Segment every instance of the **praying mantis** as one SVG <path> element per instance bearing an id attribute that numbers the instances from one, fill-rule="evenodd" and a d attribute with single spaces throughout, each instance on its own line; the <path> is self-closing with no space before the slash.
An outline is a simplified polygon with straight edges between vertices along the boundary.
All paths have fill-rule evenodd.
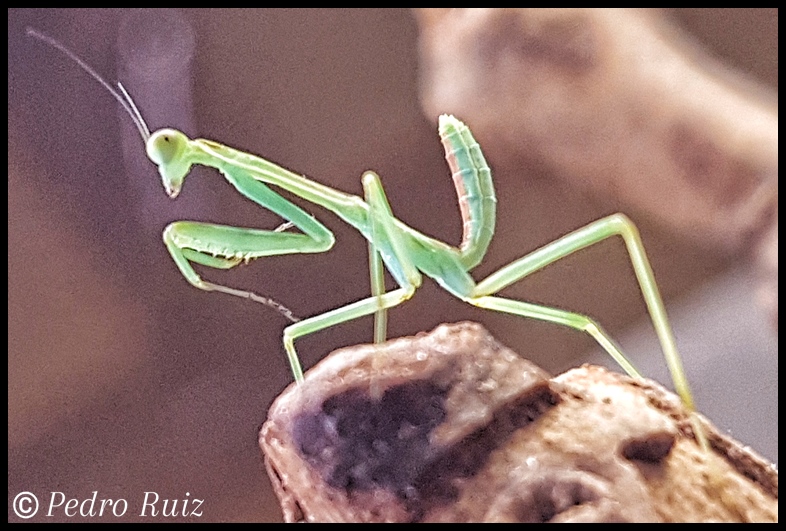
<path id="1" fill-rule="evenodd" d="M 214 168 L 244 197 L 287 220 L 276 230 L 253 229 L 189 221 L 176 221 L 165 228 L 163 238 L 171 257 L 186 280 L 196 288 L 250 299 L 278 310 L 294 322 L 284 329 L 283 342 L 294 379 L 299 384 L 305 380 L 294 340 L 361 317 L 374 315 L 374 341 L 385 341 L 387 311 L 410 299 L 427 276 L 458 299 L 474 306 L 565 326 L 589 334 L 632 378 L 642 377 L 608 333 L 592 318 L 574 312 L 499 296 L 501 290 L 554 262 L 611 237 L 622 237 L 677 391 L 689 412 L 695 410 L 691 393 L 660 293 L 640 236 L 633 222 L 623 214 L 611 215 L 576 230 L 512 262 L 477 283 L 470 272 L 482 262 L 495 231 L 496 199 L 490 168 L 468 126 L 453 116 L 441 115 L 438 130 L 454 182 L 464 228 L 461 243 L 456 247 L 430 237 L 396 219 L 378 175 L 368 171 L 362 176 L 363 197 L 341 192 L 292 172 L 269 161 L 210 140 L 190 138 L 175 129 L 162 129 L 151 133 L 129 95 L 119 83 L 119 93 L 62 44 L 30 28 L 27 34 L 46 42 L 65 53 L 105 87 L 123 105 L 140 132 L 149 159 L 158 167 L 165 192 L 173 199 L 178 196 L 193 165 Z M 331 231 L 309 213 L 277 193 L 272 187 L 280 188 L 329 211 L 357 230 L 368 241 L 371 287 L 370 297 L 299 321 L 282 304 L 257 294 L 204 280 L 194 269 L 194 264 L 217 269 L 228 269 L 265 256 L 327 252 L 336 241 Z M 390 292 L 384 289 L 384 268 L 400 287 Z M 702 440 L 702 429 L 695 429 Z"/>

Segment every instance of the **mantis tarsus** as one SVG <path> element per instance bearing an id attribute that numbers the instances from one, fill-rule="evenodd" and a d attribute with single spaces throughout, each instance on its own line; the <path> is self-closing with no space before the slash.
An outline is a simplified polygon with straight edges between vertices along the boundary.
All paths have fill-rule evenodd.
<path id="1" fill-rule="evenodd" d="M 193 164 L 216 168 L 242 195 L 287 220 L 286 227 L 295 226 L 300 232 L 252 229 L 180 220 L 167 226 L 162 237 L 175 263 L 188 282 L 201 290 L 225 292 L 275 307 L 294 321 L 290 312 L 276 302 L 254 293 L 204 281 L 194 269 L 192 263 L 225 270 L 247 261 L 270 255 L 325 252 L 334 245 L 334 236 L 323 224 L 269 187 L 276 186 L 332 212 L 359 231 L 369 243 L 372 296 L 336 309 L 296 322 L 285 328 L 283 341 L 295 381 L 301 383 L 304 377 L 294 345 L 295 339 L 356 318 L 375 314 L 375 342 L 384 341 L 387 310 L 411 298 L 425 274 L 459 299 L 476 306 L 563 325 L 588 333 L 634 378 L 641 377 L 610 336 L 593 320 L 577 313 L 497 296 L 498 291 L 558 260 L 615 235 L 623 239 L 679 396 L 690 411 L 694 410 L 692 397 L 658 288 L 637 229 L 625 215 L 617 214 L 601 219 L 560 238 L 501 268 L 478 283 L 469 274 L 483 259 L 494 233 L 496 200 L 490 169 L 469 128 L 453 116 L 443 115 L 439 121 L 439 132 L 456 188 L 464 229 L 461 243 L 457 248 L 422 234 L 394 217 L 378 175 L 368 171 L 362 177 L 364 198 L 341 192 L 298 175 L 262 158 L 205 139 L 190 139 L 175 129 L 161 129 L 151 134 L 130 97 L 118 83 L 122 96 L 74 54 L 52 39 L 28 28 L 28 34 L 45 41 L 67 54 L 114 95 L 129 113 L 145 141 L 148 158 L 157 165 L 167 194 L 175 199 Z M 383 264 L 400 288 L 386 293 L 384 288 Z M 697 422 L 693 424 L 700 439 L 704 438 Z"/>

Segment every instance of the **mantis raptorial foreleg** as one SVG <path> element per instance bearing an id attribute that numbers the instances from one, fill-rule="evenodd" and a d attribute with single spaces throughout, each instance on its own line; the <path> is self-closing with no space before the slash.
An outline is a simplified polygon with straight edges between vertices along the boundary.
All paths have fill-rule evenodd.
<path id="1" fill-rule="evenodd" d="M 275 193 L 262 183 L 246 175 L 242 171 L 229 168 L 224 173 L 239 192 L 258 204 L 264 205 L 304 232 L 302 234 L 235 227 L 205 223 L 181 221 L 170 224 L 163 233 L 164 241 L 173 259 L 186 279 L 194 286 L 207 291 L 217 291 L 249 299 L 274 307 L 293 321 L 297 320 L 288 309 L 273 300 L 254 293 L 204 281 L 192 267 L 191 262 L 219 269 L 228 269 L 250 259 L 280 254 L 324 252 L 332 247 L 334 240 L 332 233 L 318 221 L 297 206 Z"/>

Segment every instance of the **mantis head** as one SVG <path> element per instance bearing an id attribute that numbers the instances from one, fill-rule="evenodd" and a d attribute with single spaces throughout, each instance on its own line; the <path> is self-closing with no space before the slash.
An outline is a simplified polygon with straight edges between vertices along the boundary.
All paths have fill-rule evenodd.
<path id="1" fill-rule="evenodd" d="M 146 142 L 146 151 L 150 160 L 157 165 L 167 194 L 172 198 L 176 198 L 181 189 L 183 181 L 192 164 L 191 159 L 188 155 L 190 149 L 188 137 L 179 131 L 172 129 L 161 129 L 152 134 Z"/>

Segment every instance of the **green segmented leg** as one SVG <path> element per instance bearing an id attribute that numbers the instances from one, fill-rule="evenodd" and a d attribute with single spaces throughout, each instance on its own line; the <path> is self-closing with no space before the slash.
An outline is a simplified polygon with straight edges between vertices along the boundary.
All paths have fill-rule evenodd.
<path id="1" fill-rule="evenodd" d="M 368 244 L 371 296 L 377 298 L 379 302 L 374 321 L 374 333 L 373 340 L 375 344 L 381 344 L 386 340 L 387 330 L 387 310 L 381 305 L 381 297 L 385 292 L 384 273 L 382 260 L 376 244 L 379 239 L 375 225 L 376 224 L 372 224 Z M 365 196 L 367 202 L 371 201 L 366 190 Z"/>
<path id="2" fill-rule="evenodd" d="M 363 176 L 364 191 L 370 208 L 370 232 L 386 243 L 386 250 L 381 251 L 391 272 L 401 288 L 388 293 L 377 292 L 370 297 L 345 306 L 304 320 L 288 326 L 284 331 L 284 345 L 291 363 L 296 382 L 302 383 L 303 376 L 294 345 L 295 339 L 336 325 L 351 320 L 389 309 L 411 298 L 423 279 L 412 261 L 396 229 L 395 221 L 378 177 L 370 172 Z M 380 249 L 375 246 L 374 252 Z"/>
<path id="3" fill-rule="evenodd" d="M 601 327 L 591 319 L 582 315 L 501 298 L 489 296 L 551 263 L 589 246 L 616 235 L 623 237 L 637 279 L 672 376 L 676 390 L 688 408 L 694 409 L 692 397 L 675 341 L 651 267 L 636 227 L 627 217 L 621 214 L 615 214 L 592 223 L 557 240 L 500 269 L 479 283 L 467 301 L 477 306 L 558 323 L 586 332 L 592 336 L 623 368 L 630 375 L 637 378 L 642 376 L 624 356 L 615 343 Z"/>

